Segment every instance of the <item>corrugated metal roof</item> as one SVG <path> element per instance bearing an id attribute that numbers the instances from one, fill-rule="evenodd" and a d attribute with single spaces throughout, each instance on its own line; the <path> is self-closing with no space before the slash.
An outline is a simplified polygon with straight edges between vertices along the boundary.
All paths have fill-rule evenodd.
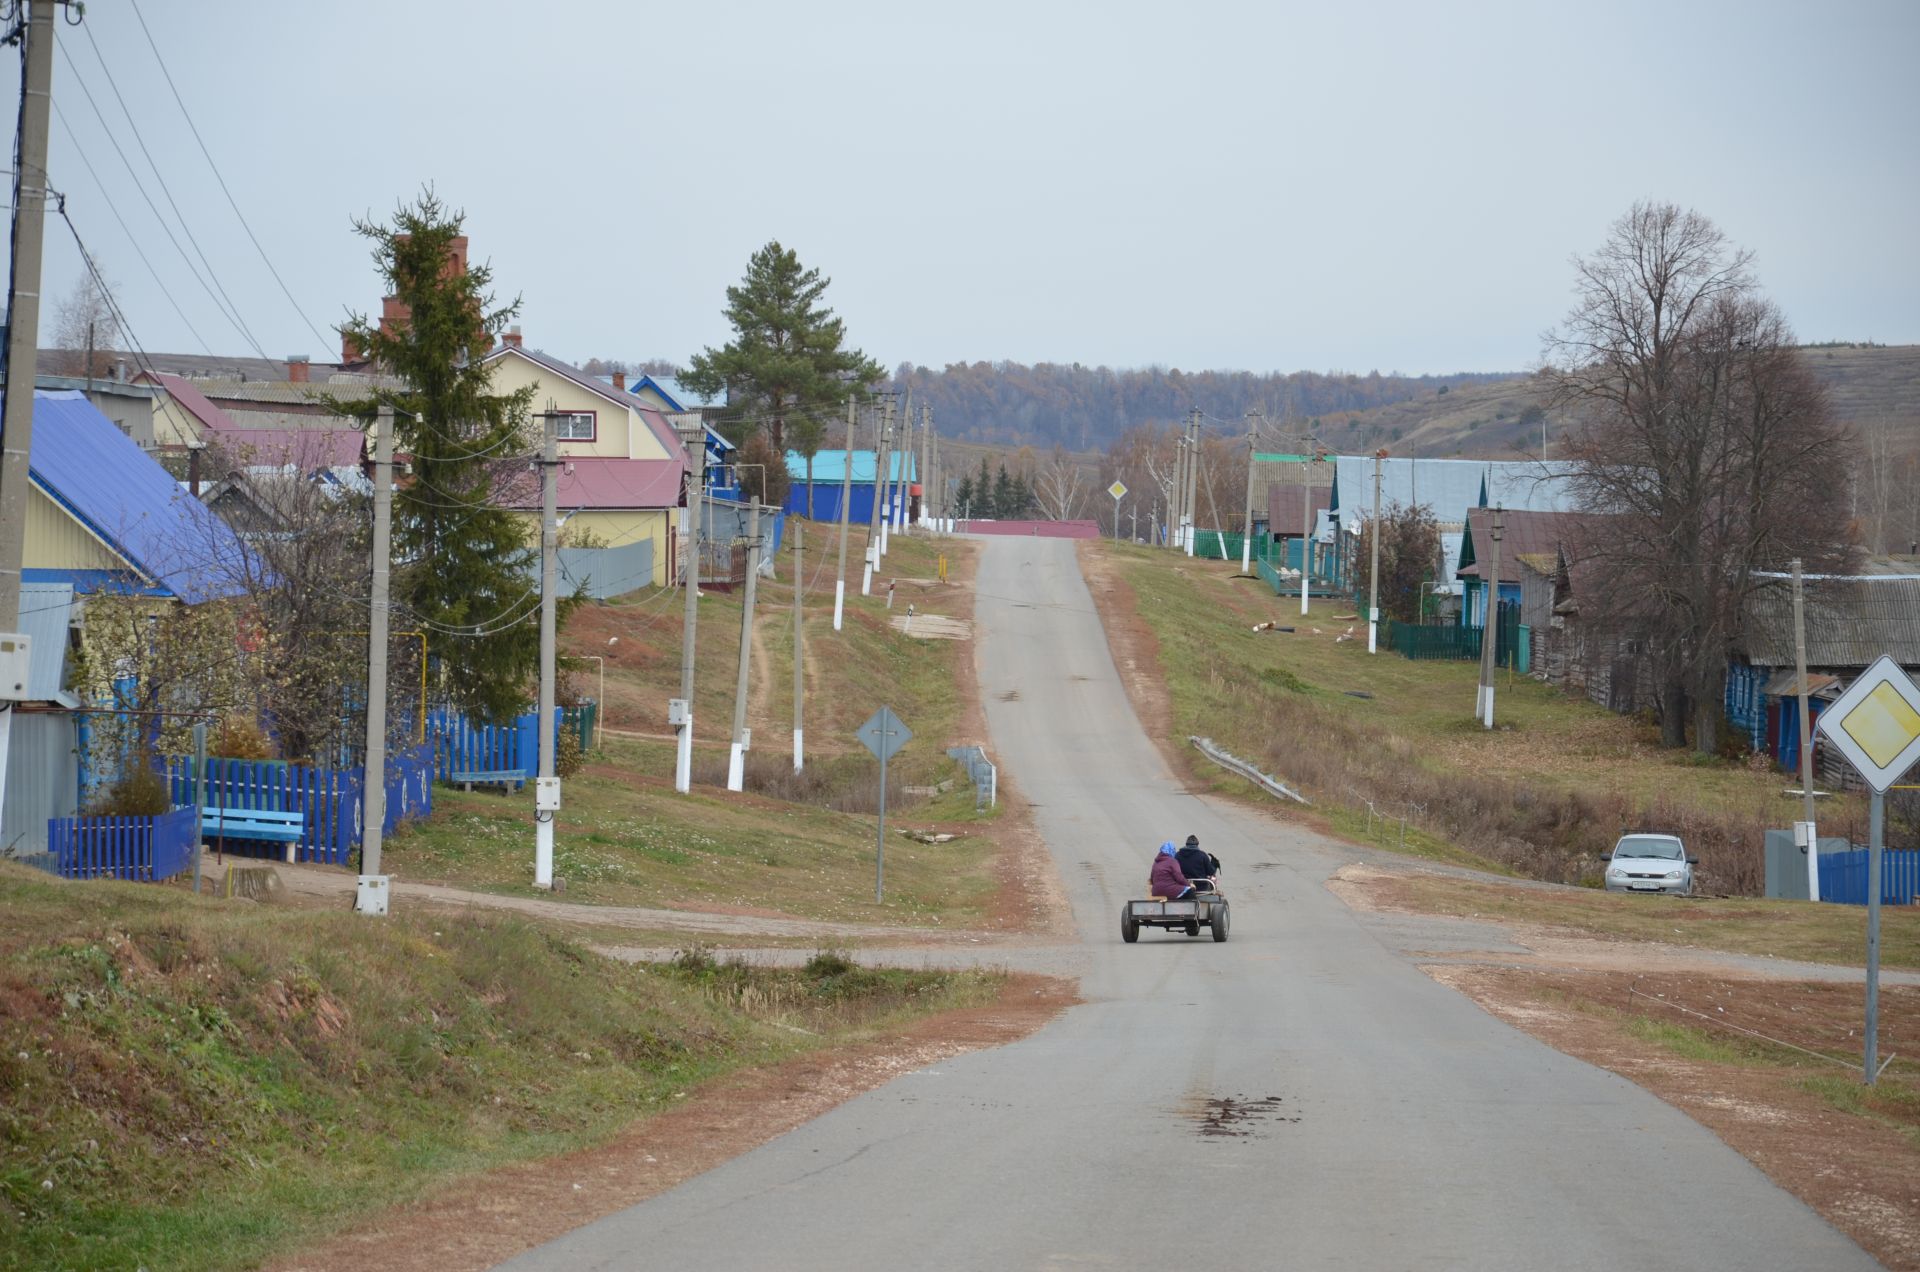
<path id="1" fill-rule="evenodd" d="M 557 479 L 557 506 L 562 510 L 650 510 L 676 507 L 680 504 L 686 466 L 683 460 L 632 459 L 612 457 L 574 457 L 560 464 Z M 538 490 L 529 483 L 501 493 L 511 505 L 523 507 L 539 507 Z"/>
<path id="2" fill-rule="evenodd" d="M 1531 511 L 1571 511 L 1574 507 L 1567 468 L 1534 461 L 1501 461 L 1388 458 L 1381 461 L 1381 500 L 1383 511 L 1418 504 L 1430 507 L 1437 522 L 1460 523 L 1470 507 L 1500 505 L 1511 509 Z M 1373 504 L 1373 458 L 1369 456 L 1336 456 L 1333 510 L 1344 521 L 1362 520 L 1371 515 Z"/>
<path id="3" fill-rule="evenodd" d="M 27 701 L 54 701 L 70 707 L 79 706 L 78 699 L 66 692 L 65 671 L 75 589 L 70 584 L 23 583 L 20 592 L 20 632 L 30 640 Z"/>
<path id="4" fill-rule="evenodd" d="M 1304 518 L 1302 487 L 1298 485 L 1272 484 L 1267 489 L 1266 511 L 1270 532 L 1279 536 L 1297 536 Z M 1327 486 L 1309 487 L 1312 496 L 1311 507 L 1316 513 L 1330 508 L 1332 489 Z"/>
<path id="5" fill-rule="evenodd" d="M 1813 668 L 1863 668 L 1885 653 L 1904 667 L 1920 669 L 1920 578 L 1864 577 L 1849 579 L 1822 578 L 1804 583 L 1804 605 L 1808 667 Z M 1790 667 L 1795 663 L 1791 580 L 1767 580 L 1751 595 L 1746 608 L 1747 629 L 1743 641 L 1748 660 L 1757 666 Z"/>
<path id="6" fill-rule="evenodd" d="M 1553 561 L 1568 541 L 1577 537 L 1590 521 L 1590 514 L 1532 511 L 1503 509 L 1500 575 L 1502 582 L 1520 582 L 1522 559 L 1528 557 Z M 1457 575 L 1465 577 L 1482 577 L 1482 563 L 1490 553 L 1493 508 L 1474 508 L 1469 510 L 1466 533 L 1461 546 Z"/>
<path id="7" fill-rule="evenodd" d="M 149 578 L 189 603 L 239 594 L 240 565 L 247 551 L 224 522 L 185 492 L 161 466 L 79 394 L 35 392 L 31 469 L 33 481 Z"/>
<path id="8" fill-rule="evenodd" d="M 225 411 L 208 400 L 195 383 L 186 377 L 165 372 L 143 373 L 142 377 L 154 381 L 207 428 L 217 430 L 229 430 L 236 427 L 235 423 Z"/>
<path id="9" fill-rule="evenodd" d="M 816 454 L 813 463 L 813 481 L 817 485 L 842 483 L 847 453 L 844 449 L 824 449 Z M 857 484 L 873 484 L 878 467 L 876 453 L 871 450 L 853 450 L 852 455 L 852 483 Z M 900 480 L 904 460 L 907 480 L 916 480 L 915 456 L 902 454 L 896 450 L 890 455 L 889 480 Z M 805 482 L 807 475 L 806 460 L 797 451 L 788 451 L 786 459 L 790 477 Z"/>

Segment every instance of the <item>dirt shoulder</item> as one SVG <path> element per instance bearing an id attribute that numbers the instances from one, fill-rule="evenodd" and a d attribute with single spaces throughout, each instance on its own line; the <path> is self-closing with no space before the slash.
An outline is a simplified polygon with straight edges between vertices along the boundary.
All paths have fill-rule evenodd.
<path id="1" fill-rule="evenodd" d="M 1351 864 L 1338 870 L 1327 886 L 1355 909 L 1409 925 L 1391 934 L 1431 977 L 1464 993 L 1489 1013 L 1562 1051 L 1625 1077 L 1694 1118 L 1892 1269 L 1920 1269 L 1920 1079 L 1920 1022 L 1920 987 L 1911 973 L 1889 973 L 1882 986 L 1880 1056 L 1899 1055 L 1872 1089 L 1862 1085 L 1859 1058 L 1863 1003 L 1857 968 L 1769 962 L 1747 953 L 1688 942 L 1716 919 L 1682 917 L 1705 912 L 1665 898 L 1629 898 L 1626 925 L 1642 930 L 1656 919 L 1674 934 L 1668 942 L 1538 920 L 1545 916 L 1596 924 L 1594 901 L 1604 916 L 1607 898 Z M 1734 913 L 1716 922 L 1766 931 L 1780 921 Z M 1736 947 L 1746 938 L 1726 925 Z"/>
<path id="2" fill-rule="evenodd" d="M 1053 978 L 1014 974 L 992 1004 L 937 1015 L 874 1041 L 731 1076 L 691 1092 L 684 1104 L 630 1128 L 602 1147 L 464 1178 L 417 1204 L 394 1209 L 347 1233 L 269 1265 L 273 1272 L 316 1272 L 350 1266 L 361 1272 L 478 1272 L 615 1211 L 637 1204 L 752 1149 L 897 1076 L 964 1052 L 1006 1044 L 1029 1035 L 1078 999 L 1070 983 Z"/>
<path id="3" fill-rule="evenodd" d="M 1096 541 L 1081 541 L 1075 545 L 1080 568 L 1101 620 L 1116 669 L 1143 729 L 1176 775 L 1189 776 L 1193 773 L 1192 759 L 1185 749 L 1172 744 L 1173 709 L 1170 694 L 1161 670 L 1159 640 L 1138 612 L 1136 594 L 1123 578 L 1117 566 Z"/>

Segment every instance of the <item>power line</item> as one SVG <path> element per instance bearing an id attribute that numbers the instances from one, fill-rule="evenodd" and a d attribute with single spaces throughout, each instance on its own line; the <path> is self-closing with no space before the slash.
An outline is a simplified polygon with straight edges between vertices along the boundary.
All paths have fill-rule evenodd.
<path id="1" fill-rule="evenodd" d="M 92 256 L 67 212 L 65 195 L 53 192 L 56 196 L 58 213 L 70 231 L 86 267 L 109 310 L 134 346 L 137 360 L 144 363 L 147 373 L 152 374 L 155 368 L 129 320 L 108 288 Z"/>
<path id="2" fill-rule="evenodd" d="M 79 157 L 100 190 L 109 209 L 136 253 L 184 325 L 207 354 L 213 354 L 210 345 L 192 324 L 172 292 L 160 277 L 155 267 L 135 237 L 113 201 L 109 192 L 80 145 L 58 104 L 54 100 L 53 110 Z"/>
<path id="3" fill-rule="evenodd" d="M 319 341 L 323 349 L 329 347 L 329 341 L 298 303 L 242 213 L 189 113 L 140 9 L 138 0 L 133 0 L 132 6 L 147 41 L 189 128 L 214 174 L 223 193 L 259 254 L 290 304 Z"/>

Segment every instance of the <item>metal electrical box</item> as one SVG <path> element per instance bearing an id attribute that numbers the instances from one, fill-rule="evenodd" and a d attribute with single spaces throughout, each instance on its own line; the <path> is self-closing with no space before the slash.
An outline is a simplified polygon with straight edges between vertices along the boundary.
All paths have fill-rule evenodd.
<path id="1" fill-rule="evenodd" d="M 535 782 L 536 812 L 558 812 L 561 807 L 561 780 L 557 777 L 537 777 Z"/>
<path id="2" fill-rule="evenodd" d="M 23 634 L 0 634 L 0 700 L 15 701 L 27 698 L 30 675 L 30 638 Z"/>
<path id="3" fill-rule="evenodd" d="M 671 698 L 668 705 L 668 722 L 671 726 L 678 727 L 686 725 L 689 721 L 690 716 L 688 699 Z"/>

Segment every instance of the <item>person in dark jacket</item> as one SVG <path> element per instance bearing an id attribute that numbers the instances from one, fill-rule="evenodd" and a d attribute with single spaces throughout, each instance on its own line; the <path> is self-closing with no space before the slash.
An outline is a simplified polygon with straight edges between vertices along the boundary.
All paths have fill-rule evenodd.
<path id="1" fill-rule="evenodd" d="M 1161 845 L 1152 865 L 1149 882 L 1150 895 L 1161 898 L 1174 899 L 1187 896 L 1193 891 L 1191 883 L 1183 873 L 1178 863 L 1175 846 L 1169 841 Z"/>
<path id="2" fill-rule="evenodd" d="M 1200 891 L 1213 891 L 1215 886 L 1214 879 L 1220 868 L 1219 860 L 1200 848 L 1197 836 L 1189 835 L 1183 847 L 1177 851 L 1176 858 L 1183 875 Z"/>

